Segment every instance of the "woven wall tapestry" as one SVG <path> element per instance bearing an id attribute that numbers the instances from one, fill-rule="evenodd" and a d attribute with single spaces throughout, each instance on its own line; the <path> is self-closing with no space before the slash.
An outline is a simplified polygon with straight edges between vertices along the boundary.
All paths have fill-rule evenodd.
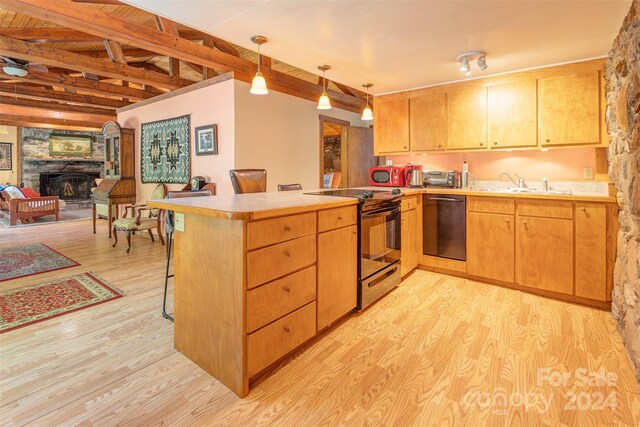
<path id="1" fill-rule="evenodd" d="M 190 176 L 190 115 L 141 124 L 141 175 L 142 183 L 188 183 Z"/>

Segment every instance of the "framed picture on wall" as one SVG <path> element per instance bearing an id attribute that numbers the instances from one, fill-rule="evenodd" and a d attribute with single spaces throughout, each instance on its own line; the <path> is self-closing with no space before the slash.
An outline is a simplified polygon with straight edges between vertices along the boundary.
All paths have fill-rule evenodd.
<path id="1" fill-rule="evenodd" d="M 12 170 L 12 143 L 0 143 L 0 170 Z"/>
<path id="2" fill-rule="evenodd" d="M 196 155 L 218 155 L 217 130 L 217 124 L 213 124 L 211 125 L 201 126 L 195 128 L 195 137 Z"/>

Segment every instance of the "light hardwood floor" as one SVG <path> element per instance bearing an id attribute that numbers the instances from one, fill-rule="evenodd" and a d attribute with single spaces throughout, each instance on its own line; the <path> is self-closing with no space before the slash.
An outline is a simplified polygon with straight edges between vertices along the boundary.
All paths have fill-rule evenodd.
<path id="1" fill-rule="evenodd" d="M 90 222 L 65 223 L 0 231 L 0 247 L 42 242 L 79 262 L 82 266 L 2 283 L 0 289 L 13 288 L 91 270 L 126 292 L 124 298 L 0 335 L 0 421 L 1 425 L 180 425 L 275 425 L 280 426 L 363 425 L 407 426 L 412 425 L 640 425 L 640 389 L 609 313 L 453 277 L 421 271 L 414 272 L 397 290 L 363 313 L 349 319 L 293 357 L 278 370 L 259 382 L 246 399 L 239 398 L 172 348 L 172 324 L 161 317 L 164 246 L 135 235 L 131 254 L 125 254 L 125 245 L 110 248 L 105 222 L 100 220 L 98 234 L 92 235 Z M 574 373 L 579 369 L 612 372 L 618 377 L 613 386 L 580 385 Z M 556 386 L 538 379 L 538 369 L 571 373 L 565 384 Z M 539 398 L 552 399 L 545 412 Z M 596 409 L 598 403 L 609 403 L 616 408 Z M 577 398 L 574 409 L 566 408 L 574 394 Z M 520 396 L 526 397 L 531 407 L 518 404 Z M 512 405 L 501 405 L 501 395 L 511 400 Z M 599 401 L 614 392 L 615 400 Z"/>

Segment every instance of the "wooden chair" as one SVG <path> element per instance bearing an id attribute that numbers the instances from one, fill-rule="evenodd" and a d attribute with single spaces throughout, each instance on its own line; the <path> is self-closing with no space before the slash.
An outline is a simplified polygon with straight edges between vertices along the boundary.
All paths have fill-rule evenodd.
<path id="1" fill-rule="evenodd" d="M 165 230 L 167 242 L 166 265 L 164 289 L 164 296 L 162 313 L 163 317 L 173 322 L 174 318 L 166 312 L 166 307 L 168 284 L 168 279 L 174 277 L 174 274 L 169 274 L 170 260 L 172 244 L 172 237 L 174 228 L 173 213 L 170 211 L 165 211 Z M 192 191 L 188 190 L 178 191 L 169 191 L 166 196 L 167 199 L 210 196 L 215 195 L 215 184 L 213 184 L 214 191 L 213 193 L 209 190 L 202 190 Z"/>
<path id="2" fill-rule="evenodd" d="M 301 184 L 278 184 L 278 191 L 289 191 L 302 190 L 302 188 Z"/>
<path id="3" fill-rule="evenodd" d="M 9 222 L 10 226 L 16 226 L 18 220 L 25 222 L 31 219 L 49 215 L 54 215 L 57 222 L 59 217 L 60 202 L 58 196 L 38 197 L 26 198 L 20 189 L 14 186 L 8 186 L 2 192 L 2 197 L 8 206 L 9 216 Z"/>
<path id="4" fill-rule="evenodd" d="M 235 194 L 266 192 L 266 169 L 236 169 L 234 170 L 230 170 L 230 175 Z"/>
<path id="5" fill-rule="evenodd" d="M 150 236 L 152 242 L 155 242 L 152 229 L 156 228 L 160 242 L 164 245 L 164 240 L 161 231 L 161 221 L 159 220 L 161 209 L 152 209 L 145 206 L 147 205 L 131 205 L 125 207 L 125 217 L 113 221 L 112 230 L 115 240 L 113 247 L 117 246 L 118 240 L 117 231 L 123 231 L 126 235 L 128 246 L 126 252 L 129 253 L 131 248 L 131 235 L 138 231 L 142 231 L 147 230 Z M 151 195 L 151 200 L 163 199 L 166 194 L 166 186 L 163 184 L 158 184 Z M 148 212 L 148 217 L 142 218 L 142 212 Z M 130 208 L 132 216 L 128 219 L 127 215 Z M 137 210 L 137 216 L 135 213 Z"/>

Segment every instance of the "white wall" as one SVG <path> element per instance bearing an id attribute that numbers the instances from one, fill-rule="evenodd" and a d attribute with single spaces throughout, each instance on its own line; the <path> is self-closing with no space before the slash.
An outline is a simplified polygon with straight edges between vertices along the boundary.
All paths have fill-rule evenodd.
<path id="1" fill-rule="evenodd" d="M 8 132 L 8 134 L 0 134 L 0 142 L 11 143 L 12 155 L 12 170 L 0 170 L 0 184 L 8 183 L 16 185 L 20 184 L 17 180 L 17 171 L 18 163 L 22 160 L 17 158 L 17 148 L 18 144 L 17 127 L 13 126 L 3 126 Z"/>
<path id="2" fill-rule="evenodd" d="M 217 187 L 217 194 L 232 194 L 233 190 L 229 178 L 228 171 L 234 167 L 234 129 L 235 125 L 234 110 L 234 84 L 232 79 L 169 98 L 118 113 L 118 121 L 121 126 L 135 129 L 136 149 L 135 147 L 136 183 L 137 202 L 144 202 L 148 200 L 153 190 L 157 184 L 141 184 L 140 154 L 141 124 L 148 122 L 175 117 L 187 114 L 191 114 L 191 176 L 200 175 L 206 177 L 208 182 L 215 182 Z M 218 125 L 218 155 L 195 156 L 194 131 L 196 127 L 214 123 Z M 171 184 L 167 186 L 171 190 L 181 190 L 185 184 Z"/>
<path id="3" fill-rule="evenodd" d="M 263 168 L 267 170 L 267 191 L 277 191 L 277 184 L 300 183 L 304 189 L 317 189 L 319 185 L 320 163 L 320 123 L 319 118 L 320 114 L 350 122 L 352 126 L 368 127 L 368 123 L 361 121 L 358 114 L 334 108 L 330 110 L 316 110 L 317 103 L 271 90 L 268 95 L 261 96 L 249 94 L 250 84 L 240 81 L 235 81 L 236 134 L 235 135 L 235 168 Z"/>

